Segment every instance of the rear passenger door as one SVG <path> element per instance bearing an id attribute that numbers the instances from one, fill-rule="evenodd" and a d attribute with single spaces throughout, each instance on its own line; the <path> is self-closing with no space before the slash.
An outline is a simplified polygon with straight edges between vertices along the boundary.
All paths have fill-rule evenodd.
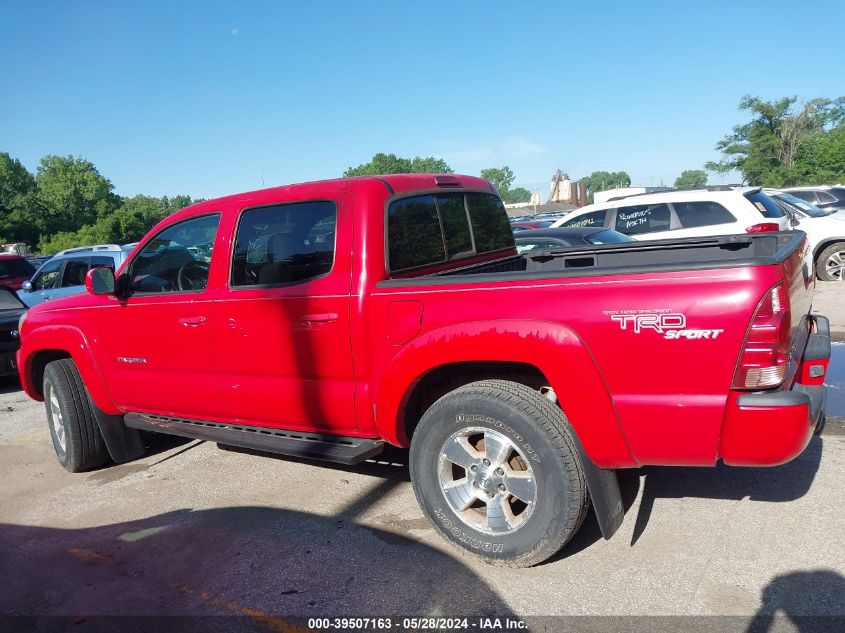
<path id="1" fill-rule="evenodd" d="M 55 299 L 78 294 L 84 291 L 85 287 L 85 278 L 90 266 L 90 255 L 81 255 L 66 259 L 60 280 L 57 286 L 47 292 L 50 299 Z"/>
<path id="2" fill-rule="evenodd" d="M 612 218 L 612 210 L 603 210 L 577 214 L 560 225 L 562 227 L 574 228 L 575 227 L 597 227 L 608 226 L 607 222 Z"/>
<path id="3" fill-rule="evenodd" d="M 351 195 L 339 192 L 333 200 L 294 201 L 241 209 L 229 259 L 231 268 L 227 286 L 214 301 L 213 333 L 224 417 L 251 425 L 342 434 L 355 430 L 355 381 L 350 343 L 350 306 L 352 238 Z"/>

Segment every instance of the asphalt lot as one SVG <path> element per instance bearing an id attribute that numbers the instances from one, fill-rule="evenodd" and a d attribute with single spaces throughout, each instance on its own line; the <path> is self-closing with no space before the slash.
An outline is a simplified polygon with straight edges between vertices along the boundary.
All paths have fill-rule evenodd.
<path id="1" fill-rule="evenodd" d="M 385 463 L 369 463 L 353 468 L 220 449 L 214 444 L 165 438 L 155 440 L 147 457 L 132 463 L 75 475 L 64 472 L 54 457 L 42 405 L 29 400 L 12 380 L 0 385 L 0 615 L 57 615 L 70 617 L 74 631 L 86 631 L 93 615 L 234 615 L 262 630 L 289 630 L 291 617 L 334 616 L 551 616 L 714 616 L 690 620 L 659 620 L 668 629 L 767 630 L 771 613 L 797 618 L 800 630 L 813 630 L 807 622 L 835 627 L 842 621 L 800 620 L 802 616 L 845 616 L 845 548 L 842 544 L 845 503 L 845 425 L 835 417 L 797 460 L 775 469 L 648 468 L 619 475 L 627 509 L 625 524 L 611 541 L 603 541 L 591 515 L 574 540 L 552 561 L 532 569 L 510 571 L 466 559 L 440 539 L 421 514 L 413 497 L 403 451 L 390 452 Z M 565 626 L 579 630 L 621 630 L 622 621 L 581 619 L 567 620 Z M 841 390 L 845 345 L 839 345 L 833 365 Z M 529 620 L 534 629 L 560 630 L 560 621 Z M 796 630 L 793 620 L 775 619 L 775 630 Z M 651 631 L 657 620 L 635 620 Z"/>

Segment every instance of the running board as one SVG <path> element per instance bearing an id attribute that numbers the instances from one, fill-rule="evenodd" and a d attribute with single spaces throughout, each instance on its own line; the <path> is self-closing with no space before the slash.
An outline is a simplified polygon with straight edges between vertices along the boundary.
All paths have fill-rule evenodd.
<path id="1" fill-rule="evenodd" d="M 384 447 L 383 442 L 362 438 L 328 435 L 204 421 L 141 413 L 129 413 L 124 416 L 125 425 L 131 428 L 215 442 L 222 444 L 286 455 L 331 461 L 350 465 L 359 463 L 381 453 Z"/>

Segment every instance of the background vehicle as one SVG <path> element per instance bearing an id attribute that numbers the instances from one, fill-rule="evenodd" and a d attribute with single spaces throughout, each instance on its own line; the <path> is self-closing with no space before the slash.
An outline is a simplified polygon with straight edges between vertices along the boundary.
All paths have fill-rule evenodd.
<path id="1" fill-rule="evenodd" d="M 845 213 L 845 186 L 839 185 L 835 186 L 799 187 L 785 189 L 785 191 L 815 205 L 815 206 L 829 212 L 841 213 Z"/>
<path id="2" fill-rule="evenodd" d="M 823 281 L 845 281 L 845 217 L 830 214 L 801 199 L 783 191 L 766 188 L 765 192 L 791 216 L 793 227 L 806 232 L 813 255 L 817 276 Z"/>
<path id="3" fill-rule="evenodd" d="M 68 249 L 59 252 L 40 266 L 31 279 L 24 282 L 18 293 L 19 298 L 30 308 L 42 302 L 85 292 L 85 276 L 91 268 L 101 266 L 116 270 L 125 259 L 130 250 L 117 244 L 88 246 Z"/>
<path id="4" fill-rule="evenodd" d="M 583 207 L 554 223 L 552 227 L 600 226 L 611 228 L 640 240 L 647 240 L 786 230 L 790 228 L 788 218 L 784 211 L 758 188 L 712 187 L 706 188 L 639 194 Z"/>
<path id="5" fill-rule="evenodd" d="M 511 224 L 511 228 L 514 233 L 529 230 L 541 229 L 550 227 L 554 222 L 556 220 L 528 220 L 530 221 L 512 222 Z"/>
<path id="6" fill-rule="evenodd" d="M 20 341 L 18 328 L 20 319 L 27 308 L 18 298 L 13 290 L 0 285 L 0 376 L 4 376 L 17 373 L 16 353 L 20 346 Z"/>
<path id="7" fill-rule="evenodd" d="M 36 270 L 25 258 L 20 255 L 9 253 L 0 253 L 0 286 L 6 287 L 12 290 L 18 290 L 32 275 Z"/>
<path id="8" fill-rule="evenodd" d="M 522 253 L 537 249 L 551 249 L 628 242 L 634 242 L 633 238 L 613 230 L 600 227 L 579 227 L 573 228 L 539 229 L 519 232 L 515 237 L 517 252 Z"/>
<path id="9" fill-rule="evenodd" d="M 162 432 L 277 453 L 356 463 L 378 454 L 387 443 L 410 448 L 410 478 L 423 511 L 446 539 L 489 562 L 518 566 L 535 564 L 554 554 L 579 529 L 591 500 L 602 532 L 608 539 L 622 523 L 623 505 L 614 469 L 645 465 L 776 465 L 800 455 L 823 418 L 825 374 L 830 354 L 828 321 L 809 313 L 814 283 L 805 262 L 806 237 L 798 231 L 597 245 L 577 250 L 518 255 L 503 203 L 487 180 L 458 175 L 404 174 L 304 183 L 202 202 L 168 216 L 144 238 L 115 276 L 108 268 L 93 268 L 86 277 L 87 293 L 37 305 L 22 318 L 19 371 L 26 394 L 44 402 L 57 458 L 74 473 L 112 460 L 123 463 L 143 453 L 138 430 Z M 210 263 L 196 257 L 191 247 L 212 243 Z"/>

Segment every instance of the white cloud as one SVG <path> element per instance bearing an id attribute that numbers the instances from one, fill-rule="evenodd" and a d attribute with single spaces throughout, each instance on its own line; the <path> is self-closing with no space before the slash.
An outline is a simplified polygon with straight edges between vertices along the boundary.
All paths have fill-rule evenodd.
<path id="1" fill-rule="evenodd" d="M 524 137 L 516 136 L 508 136 L 496 143 L 467 147 L 445 146 L 439 151 L 435 152 L 435 155 L 441 157 L 449 163 L 471 165 L 484 164 L 485 166 L 506 164 L 516 158 L 541 155 L 548 153 L 549 149 Z"/>
<path id="2" fill-rule="evenodd" d="M 237 27 L 236 27 L 231 30 L 232 36 L 236 37 L 239 35 L 240 31 L 241 30 Z"/>

